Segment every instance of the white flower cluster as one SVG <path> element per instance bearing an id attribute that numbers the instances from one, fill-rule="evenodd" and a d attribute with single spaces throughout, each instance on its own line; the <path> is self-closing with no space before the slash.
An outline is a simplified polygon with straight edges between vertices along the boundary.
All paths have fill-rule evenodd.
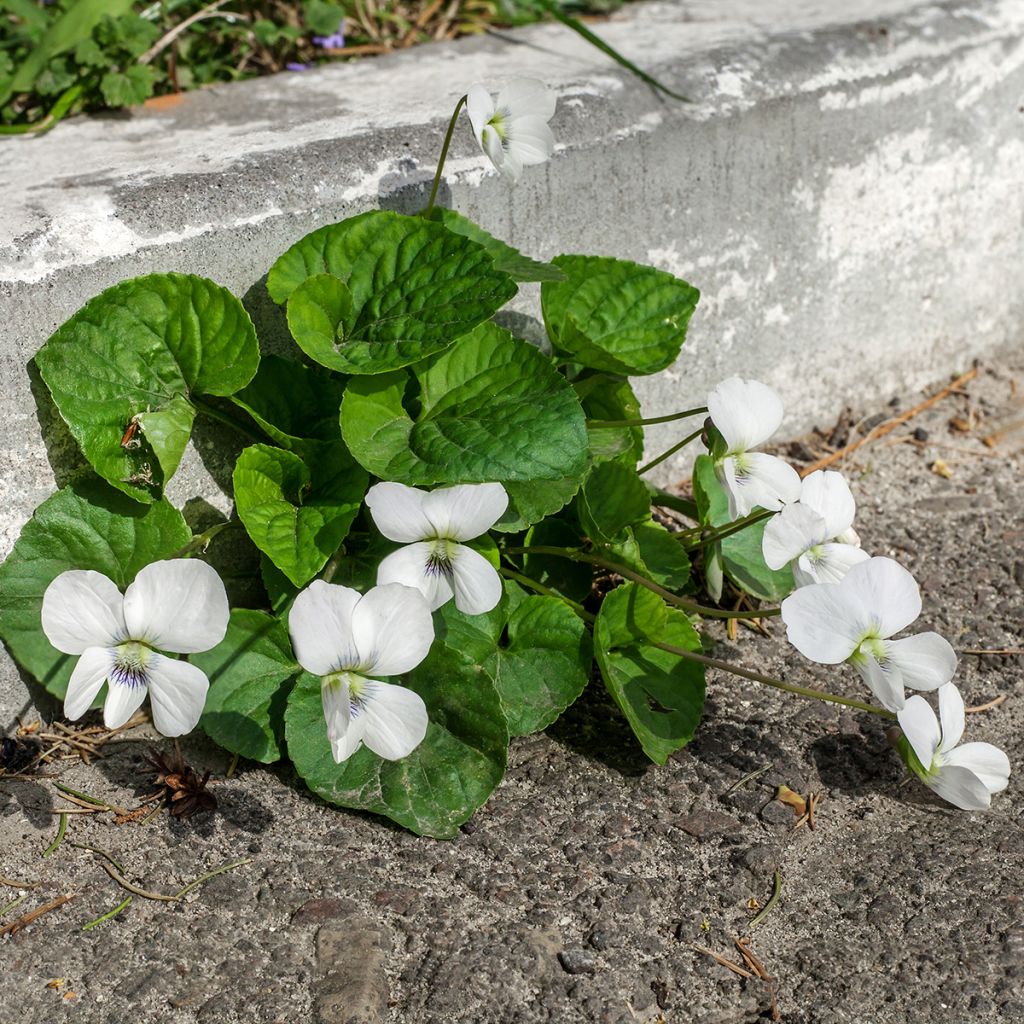
<path id="1" fill-rule="evenodd" d="M 459 610 L 472 615 L 490 612 L 500 601 L 503 586 L 494 565 L 465 543 L 486 533 L 507 509 L 508 495 L 499 483 L 453 486 L 428 492 L 396 483 L 377 483 L 365 496 L 371 516 L 383 535 L 404 545 L 379 564 L 376 585 L 363 596 L 354 589 L 317 580 L 296 596 L 287 621 L 295 654 L 300 667 L 321 678 L 322 702 L 334 759 L 340 764 L 364 744 L 381 757 L 395 761 L 410 754 L 425 737 L 428 721 L 423 699 L 412 690 L 383 680 L 412 670 L 425 659 L 435 636 L 431 613 L 453 598 Z M 174 737 L 191 731 L 200 721 L 209 687 L 208 677 L 198 667 L 160 652 L 187 654 L 209 650 L 224 640 L 230 612 L 224 585 L 216 571 L 201 561 L 178 557 L 146 565 L 122 596 L 113 580 L 95 571 L 71 570 L 58 575 L 44 592 L 41 627 L 52 645 L 64 653 L 81 656 L 69 679 L 64 712 L 72 720 L 82 717 L 107 683 L 103 720 L 109 729 L 124 725 L 149 694 L 154 725 L 164 735 Z"/>
<path id="2" fill-rule="evenodd" d="M 731 519 L 742 517 L 759 507 L 776 513 L 765 526 L 762 551 L 767 566 L 776 570 L 791 564 L 796 588 L 780 605 L 789 641 L 805 657 L 820 664 L 852 664 L 882 706 L 895 714 L 911 750 L 902 750 L 911 768 L 940 796 L 964 810 L 988 808 L 992 794 L 1007 787 L 1010 765 L 1005 752 L 987 743 L 969 743 L 956 748 L 964 728 L 963 700 L 952 682 L 958 663 L 952 646 L 934 631 L 892 639 L 916 621 L 922 609 L 919 587 L 910 572 L 890 558 L 868 556 L 852 526 L 856 503 L 841 473 L 817 471 L 803 479 L 783 460 L 751 449 L 769 439 L 781 423 L 784 408 L 776 392 L 760 382 L 733 377 L 719 384 L 707 398 L 712 428 L 710 442 L 717 476 L 728 495 Z M 937 692 L 942 726 L 924 697 L 905 697 L 905 688 Z"/>

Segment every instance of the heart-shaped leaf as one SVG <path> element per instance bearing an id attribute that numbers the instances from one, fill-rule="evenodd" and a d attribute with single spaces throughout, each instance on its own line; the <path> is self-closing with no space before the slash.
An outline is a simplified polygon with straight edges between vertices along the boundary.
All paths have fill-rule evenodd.
<path id="1" fill-rule="evenodd" d="M 239 517 L 253 541 L 295 585 L 300 587 L 316 575 L 342 543 L 359 509 L 368 485 L 368 475 L 351 459 L 344 444 L 322 444 L 310 454 L 308 463 L 294 453 L 262 445 L 252 445 L 241 453 L 233 473 L 234 496 Z"/>
<path id="2" fill-rule="evenodd" d="M 200 725 L 215 742 L 233 753 L 265 764 L 280 759 L 284 733 L 284 709 L 290 682 L 300 670 L 293 654 L 286 628 L 281 621 L 263 612 L 249 609 L 235 609 L 231 613 L 227 634 L 221 644 L 209 651 L 192 655 L 189 660 L 208 675 L 210 687 Z"/>
<path id="3" fill-rule="evenodd" d="M 52 647 L 41 630 L 42 597 L 47 587 L 61 572 L 74 569 L 96 570 L 112 579 L 122 592 L 146 564 L 172 556 L 190 541 L 192 534 L 179 511 L 163 500 L 144 506 L 93 478 L 62 489 L 38 506 L 0 570 L 0 634 L 18 663 L 53 694 L 62 698 L 77 658 L 63 654 Z"/>
<path id="4" fill-rule="evenodd" d="M 347 385 L 341 412 L 342 433 L 356 459 L 375 476 L 409 484 L 552 481 L 581 476 L 586 464 L 586 433 L 582 409 L 569 383 L 538 350 L 490 322 L 460 339 L 448 351 L 407 371 L 370 378 L 354 377 Z M 404 407 L 411 375 L 420 387 L 414 416 Z"/>
<path id="5" fill-rule="evenodd" d="M 685 615 L 677 609 L 667 609 L 659 597 L 636 584 L 630 583 L 617 588 L 607 595 L 602 603 L 594 631 L 595 654 L 606 686 L 626 717 L 647 756 L 657 764 L 664 764 L 670 755 L 687 744 L 692 739 L 702 715 L 705 692 L 704 669 L 702 665 L 656 647 L 653 641 L 696 652 L 701 650 L 700 638 Z"/>
<path id="6" fill-rule="evenodd" d="M 566 281 L 542 285 L 542 310 L 553 347 L 574 362 L 596 370 L 619 374 L 638 375 L 651 374 L 669 366 L 678 355 L 700 293 L 689 284 L 665 272 L 631 262 L 596 256 L 562 255 L 552 262 L 566 274 Z"/>
<path id="7" fill-rule="evenodd" d="M 96 296 L 58 330 L 36 354 L 36 363 L 60 413 L 99 476 L 142 503 L 155 501 L 177 468 L 191 432 L 197 395 L 229 396 L 251 381 L 260 359 L 254 328 L 241 303 L 227 290 L 205 278 L 177 274 L 155 274 L 122 282 Z"/>
<path id="8" fill-rule="evenodd" d="M 302 239 L 278 259 L 268 276 L 268 289 L 276 302 L 288 302 L 288 321 L 299 346 L 318 362 L 346 373 L 377 374 L 405 366 L 447 348 L 452 342 L 492 316 L 517 291 L 511 276 L 497 269 L 483 245 L 426 218 L 405 216 L 391 211 L 372 211 L 318 230 Z"/>

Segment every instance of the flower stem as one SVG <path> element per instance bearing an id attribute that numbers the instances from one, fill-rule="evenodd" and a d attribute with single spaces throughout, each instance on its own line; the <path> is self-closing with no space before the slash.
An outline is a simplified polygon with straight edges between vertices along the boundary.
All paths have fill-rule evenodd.
<path id="1" fill-rule="evenodd" d="M 612 420 L 587 420 L 587 428 L 619 428 L 652 425 L 671 422 L 708 412 L 707 407 L 699 407 L 671 414 L 655 417 Z"/>
<path id="2" fill-rule="evenodd" d="M 642 475 L 657 466 L 680 450 L 692 441 L 700 437 L 703 432 L 703 426 L 695 431 L 667 450 L 649 462 L 639 468 L 637 472 Z"/>
<path id="3" fill-rule="evenodd" d="M 268 443 L 269 439 L 263 434 L 251 428 L 243 422 L 224 412 L 202 399 L 195 396 L 190 396 L 189 401 L 198 411 L 215 420 L 231 428 L 240 434 L 257 443 Z"/>
<path id="4" fill-rule="evenodd" d="M 823 691 L 787 683 L 778 679 L 682 648 L 652 640 L 652 645 L 682 658 L 698 662 L 708 667 L 714 668 L 803 697 L 851 707 L 892 720 L 897 719 L 894 713 L 880 707 L 853 698 L 830 694 Z"/>
<path id="5" fill-rule="evenodd" d="M 503 567 L 498 570 L 502 576 L 515 581 L 543 596 L 551 597 L 559 600 L 565 604 L 576 614 L 585 621 L 591 623 L 596 622 L 596 616 L 586 610 L 581 604 L 517 571 Z"/>
<path id="6" fill-rule="evenodd" d="M 649 589 L 668 602 L 692 613 L 696 613 L 708 618 L 731 619 L 757 619 L 779 615 L 781 611 L 777 608 L 760 609 L 748 611 L 732 611 L 704 606 L 685 598 L 676 595 L 626 566 L 577 549 L 551 546 L 532 546 L 505 548 L 507 553 L 544 554 L 584 562 L 604 568 Z"/>
<path id="7" fill-rule="evenodd" d="M 429 215 L 434 206 L 451 140 L 460 111 L 467 102 L 469 96 L 463 95 L 459 100 L 454 110 L 445 135 L 436 171 L 427 205 L 422 212 L 423 217 Z"/>
<path id="8" fill-rule="evenodd" d="M 702 534 L 700 527 L 675 534 L 677 540 L 687 545 L 690 550 L 718 542 L 743 530 L 752 525 L 772 517 L 775 513 L 769 510 L 759 509 L 759 510 L 731 523 L 726 524 L 722 527 Z"/>
<path id="9" fill-rule="evenodd" d="M 238 525 L 239 521 L 235 520 L 229 520 L 222 523 L 218 523 L 201 533 L 194 535 L 192 539 L 170 557 L 175 558 L 187 557 L 197 551 L 201 552 L 205 551 L 212 540 L 223 531 L 231 527 Z"/>

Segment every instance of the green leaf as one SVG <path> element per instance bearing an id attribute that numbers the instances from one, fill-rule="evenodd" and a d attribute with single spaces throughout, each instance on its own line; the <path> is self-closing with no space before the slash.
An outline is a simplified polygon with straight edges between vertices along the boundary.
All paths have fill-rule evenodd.
<path id="1" fill-rule="evenodd" d="M 492 316 L 517 290 L 510 276 L 496 269 L 485 247 L 430 220 L 386 211 L 372 211 L 318 230 L 302 239 L 278 259 L 268 276 L 268 289 L 275 302 L 289 302 L 289 323 L 298 344 L 313 358 L 335 369 L 356 373 L 381 373 L 403 367 L 449 347 L 452 342 Z"/>
<path id="2" fill-rule="evenodd" d="M 570 503 L 580 488 L 581 473 L 554 480 L 537 480 L 525 482 L 504 481 L 504 485 L 509 497 L 509 507 L 493 528 L 497 532 L 517 533 L 559 511 Z"/>
<path id="3" fill-rule="evenodd" d="M 576 614 L 557 598 L 525 594 L 515 583 L 506 582 L 503 598 L 495 609 L 484 615 L 469 616 L 459 612 L 451 602 L 438 613 L 435 645 L 447 648 L 446 661 L 464 663 L 464 672 L 470 679 L 482 672 L 497 688 L 512 737 L 526 735 L 547 728 L 581 694 L 589 679 L 593 655 L 589 631 Z"/>
<path id="4" fill-rule="evenodd" d="M 532 579 L 576 601 L 582 601 L 591 594 L 594 570 L 590 564 L 567 558 L 549 555 L 524 553 L 522 557 L 523 572 Z M 583 542 L 583 537 L 578 525 L 571 523 L 566 516 L 554 516 L 537 523 L 527 533 L 524 543 L 526 547 L 552 547 L 579 548 Z"/>
<path id="5" fill-rule="evenodd" d="M 238 515 L 253 541 L 295 585 L 300 587 L 316 575 L 342 543 L 359 509 L 368 484 L 367 474 L 354 463 L 343 444 L 323 444 L 306 462 L 294 453 L 259 444 L 248 447 L 241 453 L 233 472 L 233 487 Z"/>
<path id="6" fill-rule="evenodd" d="M 77 658 L 57 652 L 48 642 L 41 628 L 42 597 L 48 585 L 62 572 L 74 569 L 94 570 L 111 578 L 123 591 L 142 568 L 152 562 L 172 556 L 191 540 L 191 533 L 180 512 L 164 500 L 143 506 L 94 479 L 66 487 L 40 504 L 0 569 L 0 634 L 17 662 L 54 695 L 62 698 Z"/>
<path id="7" fill-rule="evenodd" d="M 633 468 L 642 457 L 644 448 L 644 432 L 641 426 L 608 428 L 589 426 L 590 420 L 626 420 L 642 418 L 640 404 L 628 380 L 617 378 L 602 374 L 594 374 L 573 383 L 579 397 L 588 421 L 588 436 L 591 459 L 596 462 L 618 460 Z"/>
<path id="8" fill-rule="evenodd" d="M 251 381 L 260 359 L 254 328 L 240 302 L 229 291 L 204 278 L 175 274 L 155 274 L 119 283 L 91 300 L 48 340 L 34 358 L 56 405 L 89 462 L 104 479 L 138 501 L 155 501 L 181 460 L 194 418 L 193 395 L 230 395 Z M 134 437 L 121 444 L 134 419 L 138 420 Z"/>
<path id="9" fill-rule="evenodd" d="M 626 528 L 624 539 L 606 548 L 609 558 L 628 567 L 670 590 L 678 591 L 686 587 L 690 580 L 690 561 L 680 542 L 662 525 L 649 520 Z"/>
<path id="10" fill-rule="evenodd" d="M 415 416 L 407 412 L 404 404 L 410 381 L 408 372 L 353 378 L 347 385 L 341 409 L 342 433 L 356 459 L 375 476 L 408 484 L 550 481 L 581 476 L 586 462 L 586 435 L 583 412 L 569 383 L 538 350 L 491 323 L 486 323 L 458 341 L 448 351 L 410 370 L 420 389 Z"/>
<path id="11" fill-rule="evenodd" d="M 338 418 L 345 382 L 317 367 L 310 367 L 292 360 L 270 355 L 264 356 L 253 380 L 232 397 L 232 401 L 251 415 L 270 438 L 289 450 L 304 450 L 306 440 L 327 441 L 341 440 Z"/>
<path id="12" fill-rule="evenodd" d="M 630 583 L 617 588 L 604 598 L 595 626 L 594 639 L 596 656 L 606 686 L 626 717 L 647 756 L 657 764 L 664 764 L 670 755 L 687 744 L 694 735 L 703 711 L 705 684 L 703 666 L 653 646 L 649 641 L 653 640 L 696 652 L 701 650 L 700 638 L 685 615 L 677 609 L 666 609 L 660 598 L 639 585 Z"/>
<path id="13" fill-rule="evenodd" d="M 344 9 L 337 3 L 326 0 L 302 0 L 303 20 L 306 26 L 312 34 L 323 36 L 330 36 L 336 32 L 341 24 L 344 13 Z"/>
<path id="14" fill-rule="evenodd" d="M 300 670 L 293 654 L 287 631 L 283 623 L 261 611 L 235 608 L 231 613 L 227 634 L 221 644 L 209 651 L 192 655 L 189 660 L 207 674 L 211 684 L 200 724 L 209 737 L 229 751 L 264 764 L 280 759 L 284 732 L 284 709 L 289 683 Z"/>
<path id="15" fill-rule="evenodd" d="M 485 802 L 504 774 L 507 755 L 508 732 L 497 691 L 482 672 L 468 671 L 462 661 L 454 662 L 447 648 L 439 644 L 406 682 L 425 700 L 429 719 L 425 740 L 407 757 L 398 761 L 383 760 L 364 746 L 342 764 L 335 764 L 325 730 L 320 679 L 304 672 L 289 697 L 286 713 L 286 735 L 289 754 L 297 770 L 311 790 L 329 803 L 379 813 L 420 835 L 448 839 Z"/>
<path id="16" fill-rule="evenodd" d="M 687 325 L 700 296 L 696 288 L 664 271 L 626 261 L 591 256 L 563 255 L 552 261 L 564 271 L 568 279 L 560 283 L 545 283 L 542 287 L 542 310 L 550 339 L 556 350 L 571 361 L 591 368 L 617 374 L 644 375 L 664 369 L 676 359 L 685 338 Z"/>
<path id="17" fill-rule="evenodd" d="M 481 244 L 492 257 L 495 268 L 506 273 L 516 281 L 524 282 L 563 281 L 566 275 L 557 267 L 525 256 L 517 250 L 491 235 L 476 224 L 456 211 L 445 207 L 435 207 L 430 211 L 429 218 L 440 222 L 450 231 L 469 238 Z"/>
<path id="18" fill-rule="evenodd" d="M 131 9 L 133 0 L 77 0 L 68 10 L 54 21 L 28 55 L 13 76 L 0 89 L 0 106 L 4 106 L 13 95 L 31 90 L 38 76 L 54 57 L 71 49 L 91 35 L 93 29 L 105 15 L 116 16 Z"/>
<path id="19" fill-rule="evenodd" d="M 597 542 L 614 543 L 624 538 L 627 527 L 649 521 L 651 517 L 650 497 L 647 488 L 634 469 L 618 462 L 606 462 L 596 465 L 587 477 L 576 503 L 581 524 L 587 535 Z"/>
<path id="20" fill-rule="evenodd" d="M 156 72 L 151 66 L 135 64 L 129 66 L 123 71 L 110 71 L 103 75 L 100 81 L 100 90 L 107 105 L 115 108 L 126 107 L 140 104 L 152 95 L 156 79 Z"/>
<path id="21" fill-rule="evenodd" d="M 743 591 L 759 599 L 774 602 L 780 601 L 792 591 L 794 584 L 792 569 L 788 566 L 780 570 L 770 570 L 765 563 L 762 551 L 763 534 L 768 520 L 762 520 L 723 539 L 720 543 L 721 566 L 726 576 Z M 724 528 L 730 521 L 727 496 L 716 476 L 712 459 L 707 455 L 701 455 L 694 461 L 693 486 L 702 525 Z"/>

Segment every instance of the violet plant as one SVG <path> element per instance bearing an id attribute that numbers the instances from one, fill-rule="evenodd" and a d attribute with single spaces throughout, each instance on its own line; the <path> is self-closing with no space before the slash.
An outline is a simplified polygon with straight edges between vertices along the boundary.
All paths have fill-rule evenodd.
<path id="1" fill-rule="evenodd" d="M 954 651 L 934 632 L 894 640 L 921 612 L 918 586 L 905 568 L 861 550 L 849 487 L 837 472 L 800 476 L 780 458 L 753 450 L 771 437 L 784 417 L 781 399 L 763 383 L 731 376 L 695 407 L 644 419 L 630 379 L 666 369 L 678 358 L 699 295 L 695 287 L 661 270 L 603 256 L 564 254 L 548 263 L 530 259 L 456 212 L 434 206 L 448 146 L 464 104 L 482 152 L 510 182 L 552 155 L 554 98 L 539 82 L 520 80 L 497 94 L 475 85 L 454 109 L 427 208 L 417 216 L 374 210 L 322 227 L 296 242 L 269 268 L 268 293 L 284 310 L 296 348 L 290 358 L 261 354 L 254 325 L 237 297 L 207 278 L 166 272 L 127 280 L 92 299 L 48 339 L 35 360 L 54 402 L 94 472 L 42 502 L 0 570 L 0 635 L 21 667 L 61 700 L 72 719 L 102 704 L 108 725 L 120 724 L 149 696 L 154 726 L 171 737 L 198 726 L 229 752 L 267 764 L 287 756 L 311 790 L 334 804 L 381 813 L 420 834 L 450 838 L 503 778 L 510 740 L 549 727 L 593 680 L 608 689 L 648 758 L 660 765 L 692 739 L 701 721 L 709 666 L 813 699 L 843 704 L 900 723 L 896 746 L 912 771 L 945 799 L 970 810 L 984 807 L 1009 778 L 1007 755 L 986 743 L 956 746 L 964 727 Z M 702 620 L 781 615 L 795 649 L 815 663 L 853 665 L 878 703 L 785 682 L 711 657 L 698 627 Z M 251 442 L 238 456 L 232 476 L 235 517 L 195 536 L 163 494 L 202 415 L 230 425 Z M 202 558 L 217 533 L 242 528 L 261 559 L 259 607 L 229 606 L 224 585 Z M 518 338 L 494 319 L 520 286 L 537 284 L 550 350 Z M 657 489 L 643 475 L 698 439 L 708 450 L 694 462 L 694 501 Z M 678 444 L 644 463 L 644 425 L 688 420 Z M 750 599 L 748 611 L 716 607 L 725 585 Z M 923 697 L 905 698 L 904 688 L 938 692 L 942 727 Z M 594 586 L 596 573 L 617 583 L 610 591 Z"/>

